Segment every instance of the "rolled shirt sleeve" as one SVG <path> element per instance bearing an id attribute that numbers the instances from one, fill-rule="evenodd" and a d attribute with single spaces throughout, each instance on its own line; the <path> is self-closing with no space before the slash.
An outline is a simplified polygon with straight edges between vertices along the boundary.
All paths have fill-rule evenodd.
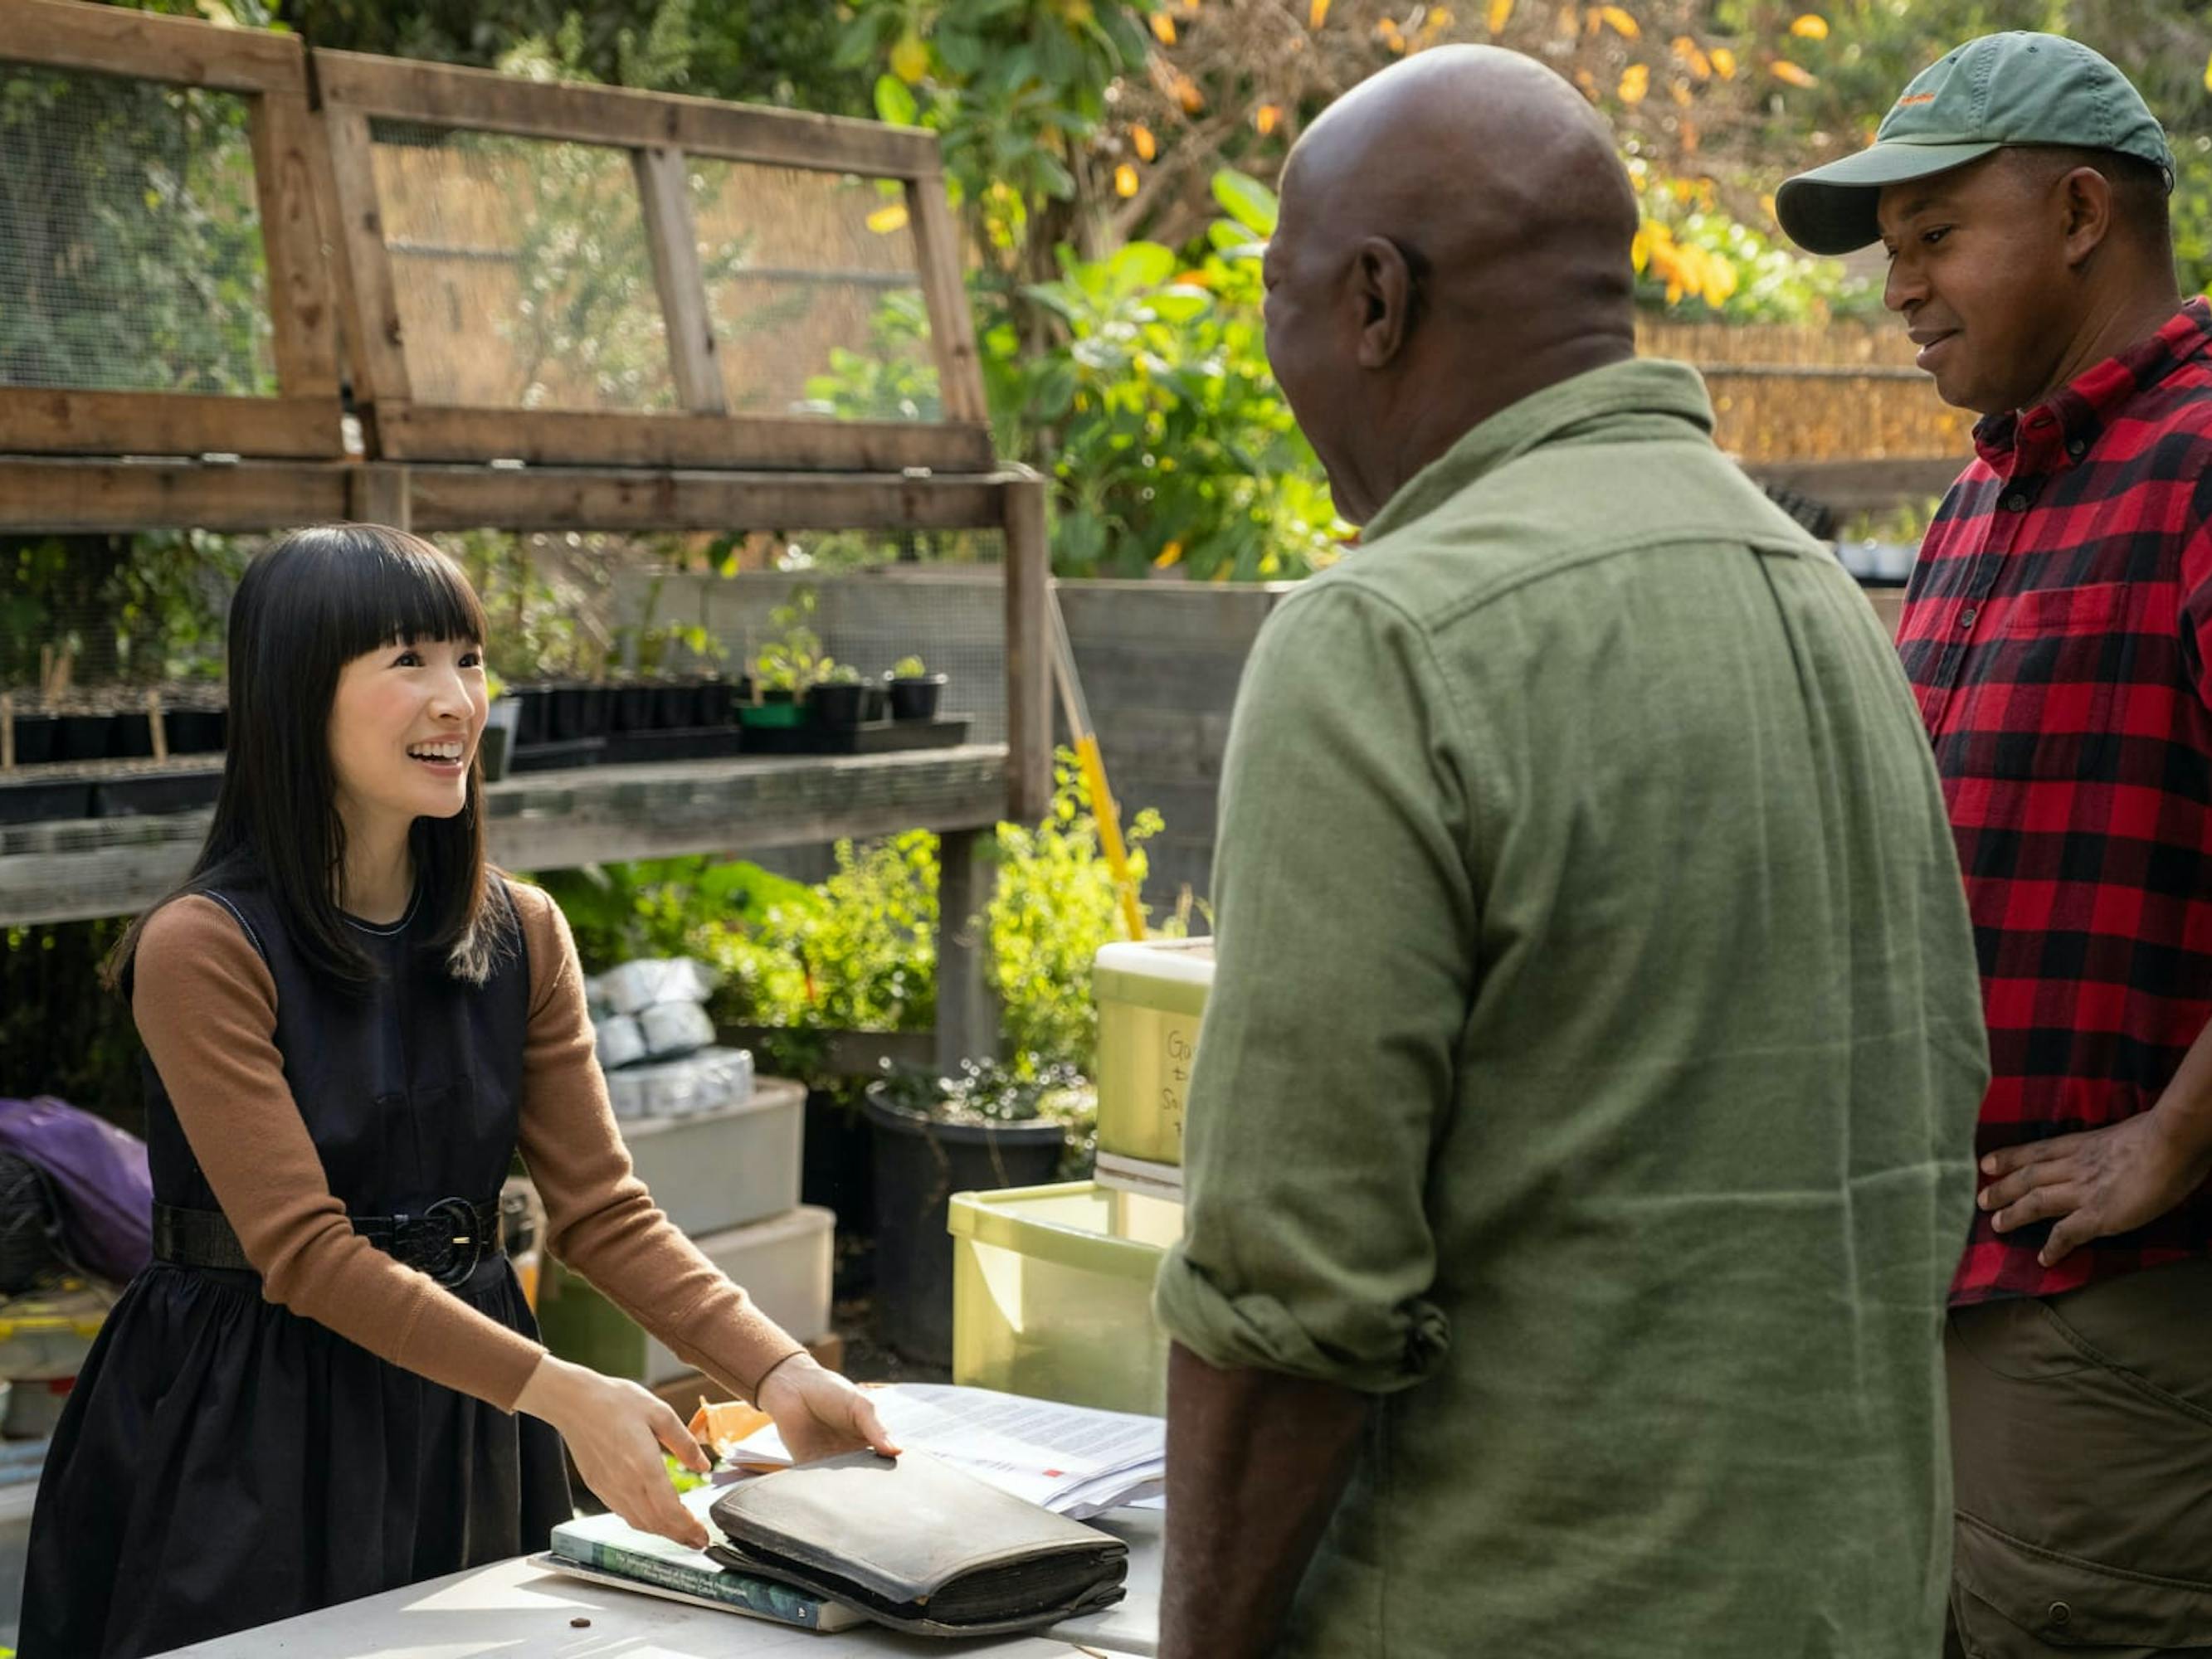
<path id="1" fill-rule="evenodd" d="M 1380 1394 L 1413 1384 L 1433 1370 L 1449 1340 L 1445 1316 L 1430 1297 L 1437 1255 L 1425 1203 L 1432 1154 L 1455 1101 L 1457 1048 L 1474 988 L 1477 915 L 1456 712 L 1423 629 L 1397 606 L 1351 582 L 1323 578 L 1285 603 L 1262 630 L 1241 688 L 1225 762 L 1215 874 L 1217 969 L 1198 1047 L 1186 1120 L 1186 1235 L 1165 1259 L 1154 1292 L 1157 1317 L 1176 1340 L 1215 1367 L 1270 1370 Z"/>

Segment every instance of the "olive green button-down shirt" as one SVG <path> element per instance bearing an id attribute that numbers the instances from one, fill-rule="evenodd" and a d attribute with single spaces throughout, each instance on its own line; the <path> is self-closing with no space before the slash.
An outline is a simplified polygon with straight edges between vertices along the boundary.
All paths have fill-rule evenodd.
<path id="1" fill-rule="evenodd" d="M 1850 577 L 1713 447 L 1703 386 L 1681 366 L 1637 361 L 1576 377 L 1484 422 L 1389 502 L 1358 552 L 1288 598 L 1262 630 L 1241 690 L 1225 766 L 1215 887 L 1218 966 L 1200 1039 L 1187 1120 L 1188 1233 L 1164 1265 L 1155 1304 L 1167 1331 L 1207 1362 L 1334 1381 L 1374 1396 L 1352 1480 L 1299 1592 L 1288 1652 L 1338 1658 L 1931 1659 L 1940 1647 L 1951 1522 L 1940 1336 L 1946 1291 L 1972 1212 L 1971 1136 L 1988 1073 L 1973 946 L 1952 839 L 1927 744 L 1892 646 Z"/>

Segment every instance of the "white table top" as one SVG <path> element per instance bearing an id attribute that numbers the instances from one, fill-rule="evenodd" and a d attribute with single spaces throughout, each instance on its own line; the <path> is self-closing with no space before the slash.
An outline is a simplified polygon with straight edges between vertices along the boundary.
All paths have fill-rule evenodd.
<path id="1" fill-rule="evenodd" d="M 1131 1546 L 1128 1595 L 1113 1608 L 1056 1626 L 1045 1637 L 1015 1637 L 964 1643 L 907 1637 L 868 1626 L 827 1636 L 775 1623 L 586 1583 L 514 1559 L 175 1650 L 203 1659 L 477 1659 L 493 1655 L 534 1659 L 673 1659 L 829 1658 L 844 1655 L 902 1656 L 989 1654 L 994 1659 L 1068 1659 L 1083 1653 L 1155 1654 L 1163 1516 L 1157 1511 L 1119 1511 L 1092 1523 L 1124 1538 Z"/>

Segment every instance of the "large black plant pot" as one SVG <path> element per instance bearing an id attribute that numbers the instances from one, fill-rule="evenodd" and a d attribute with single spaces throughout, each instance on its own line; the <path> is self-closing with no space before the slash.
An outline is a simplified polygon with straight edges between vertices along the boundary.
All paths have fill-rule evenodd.
<path id="1" fill-rule="evenodd" d="M 953 1249 L 948 1229 L 950 1195 L 955 1191 L 994 1190 L 1050 1182 L 1059 1169 L 1066 1128 L 1056 1120 L 980 1124 L 944 1122 L 891 1103 L 878 1083 L 867 1088 L 863 1109 L 872 1130 L 876 1218 L 875 1297 L 878 1335 L 897 1352 L 915 1363 L 945 1368 L 951 1364 Z"/>

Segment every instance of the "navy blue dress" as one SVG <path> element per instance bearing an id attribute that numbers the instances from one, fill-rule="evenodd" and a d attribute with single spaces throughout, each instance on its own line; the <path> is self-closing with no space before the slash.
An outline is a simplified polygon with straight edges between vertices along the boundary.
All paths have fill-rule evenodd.
<path id="1" fill-rule="evenodd" d="M 258 1275 L 155 1263 L 134 1280 L 105 1324 L 57 1429 L 33 1514 L 18 1652 L 23 1659 L 133 1659 L 538 1548 L 572 1510 L 559 1437 L 549 1425 L 429 1382 L 264 1298 Z M 351 1214 L 418 1213 L 438 1199 L 495 1200 L 516 1150 L 531 974 L 520 930 L 503 884 L 513 945 L 481 988 L 456 981 L 423 950 L 413 915 L 386 929 L 354 923 L 381 977 L 366 994 L 328 984 L 300 962 L 265 892 L 242 878 L 210 894 L 232 911 L 267 963 L 277 991 L 276 1048 L 333 1192 Z M 147 1066 L 149 1149 L 156 1201 L 197 1209 L 219 1208 L 150 1062 Z M 534 1338 L 537 1327 L 506 1257 L 492 1255 L 452 1292 L 494 1321 Z"/>

